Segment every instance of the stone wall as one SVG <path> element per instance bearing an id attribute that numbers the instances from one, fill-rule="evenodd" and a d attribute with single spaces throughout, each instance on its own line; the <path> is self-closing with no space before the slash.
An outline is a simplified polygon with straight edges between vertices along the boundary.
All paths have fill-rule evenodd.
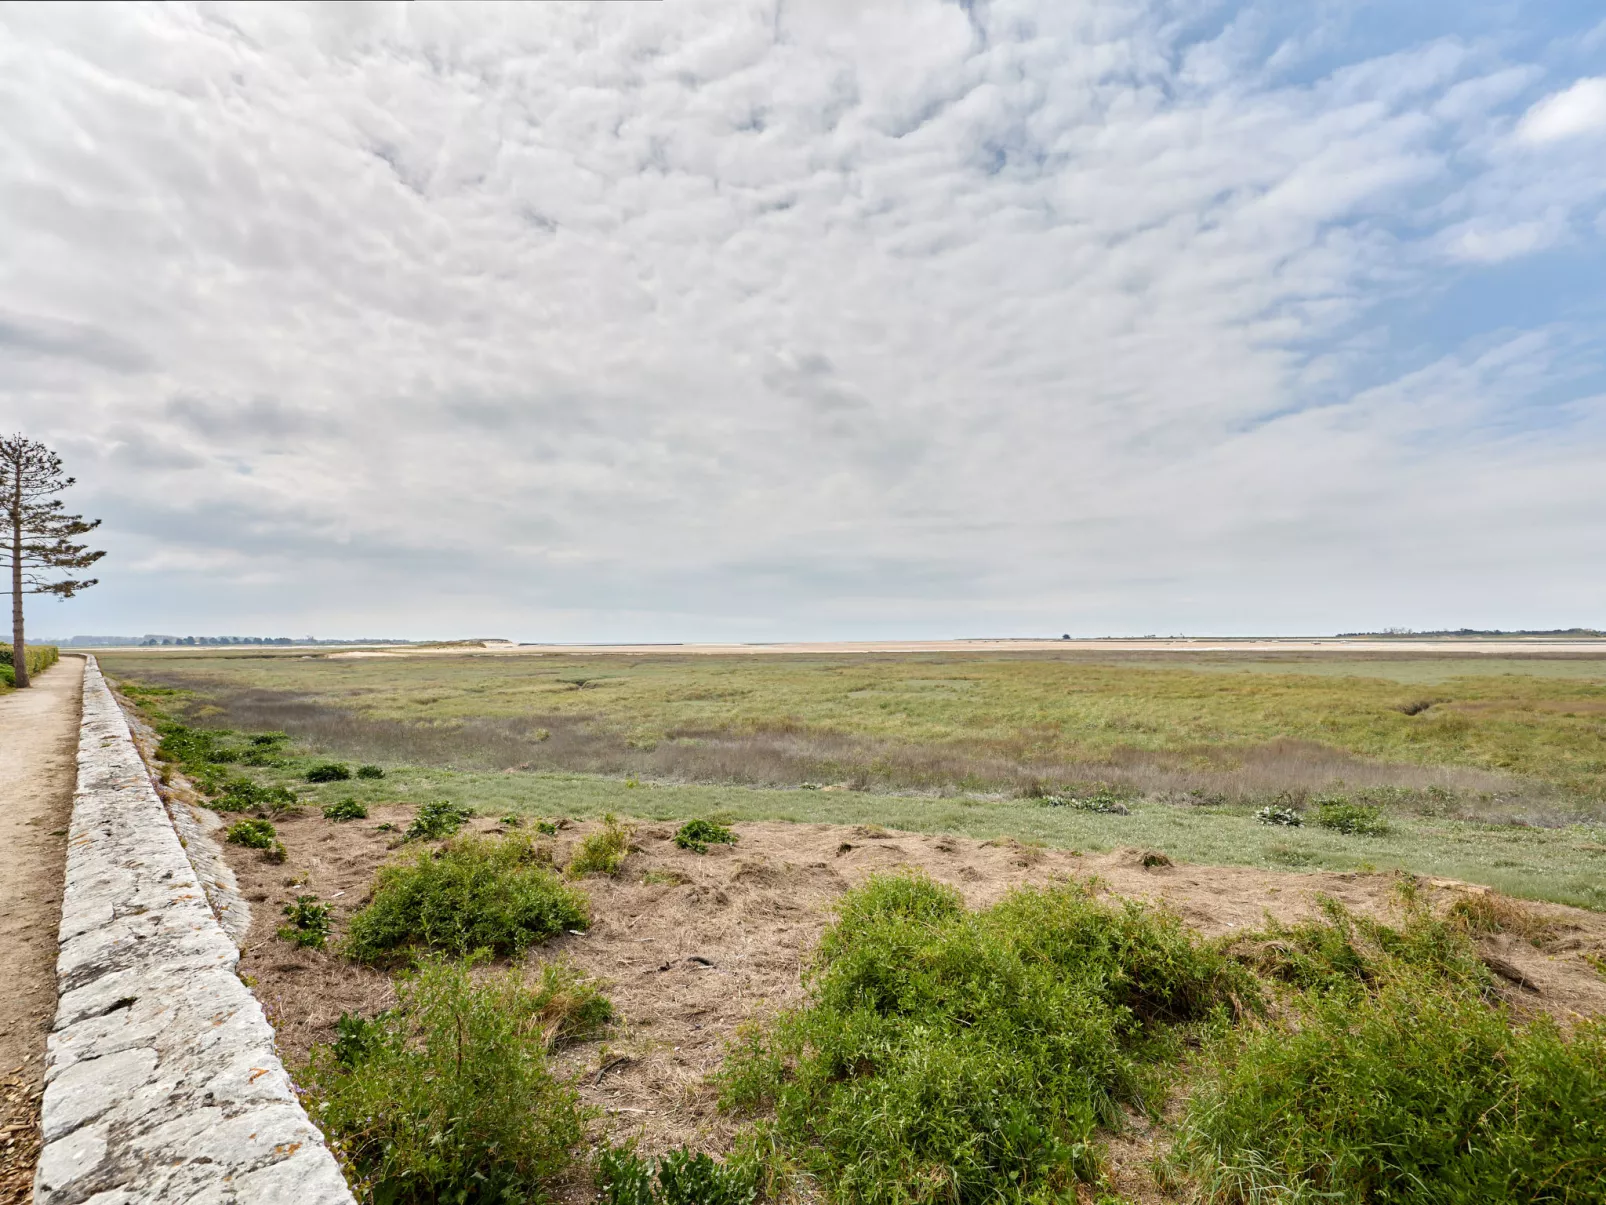
<path id="1" fill-rule="evenodd" d="M 35 1182 L 35 1205 L 139 1205 L 145 1203 L 351 1205 L 353 1200 L 334 1158 L 296 1100 L 261 1007 L 236 974 L 238 951 L 220 926 L 130 735 L 129 727 L 91 657 L 86 667 L 76 789 L 69 838 L 58 964 L 59 1007 L 49 1047 L 42 1121 L 44 1145 Z"/>

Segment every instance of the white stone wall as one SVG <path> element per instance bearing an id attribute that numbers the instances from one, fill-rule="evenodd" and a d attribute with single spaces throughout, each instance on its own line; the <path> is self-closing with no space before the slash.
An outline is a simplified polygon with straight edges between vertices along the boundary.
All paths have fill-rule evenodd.
<path id="1" fill-rule="evenodd" d="M 77 782 L 69 839 L 58 964 L 59 1007 L 49 1046 L 42 1121 L 44 1143 L 35 1183 L 35 1205 L 213 1205 L 354 1205 L 338 1165 L 295 1097 L 261 1007 L 236 974 L 238 951 L 219 925 L 131 738 L 127 723 L 91 657 L 86 667 Z"/>

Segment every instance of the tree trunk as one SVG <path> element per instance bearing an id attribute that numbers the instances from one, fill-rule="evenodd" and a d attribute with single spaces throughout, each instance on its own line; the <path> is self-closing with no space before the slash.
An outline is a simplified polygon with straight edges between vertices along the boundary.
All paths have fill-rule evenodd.
<path id="1" fill-rule="evenodd" d="M 15 470 L 12 513 L 11 549 L 12 559 L 13 666 L 15 684 L 19 689 L 30 686 L 26 658 L 24 626 L 22 545 L 23 537 L 21 518 L 22 512 L 22 469 L 20 461 Z"/>

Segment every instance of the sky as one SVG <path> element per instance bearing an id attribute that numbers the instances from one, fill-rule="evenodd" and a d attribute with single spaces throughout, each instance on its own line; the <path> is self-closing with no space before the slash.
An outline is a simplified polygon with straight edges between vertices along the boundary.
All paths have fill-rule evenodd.
<path id="1" fill-rule="evenodd" d="M 33 601 L 32 631 L 662 641 L 1164 634 L 1294 634 L 1396 628 L 1606 626 L 1606 12 L 1596 0 L 1216 3 L 1199 0 L 669 0 L 659 3 L 0 6 L 0 428 L 48 442 L 77 477 L 69 507 L 102 519 L 100 585 L 70 601 Z"/>

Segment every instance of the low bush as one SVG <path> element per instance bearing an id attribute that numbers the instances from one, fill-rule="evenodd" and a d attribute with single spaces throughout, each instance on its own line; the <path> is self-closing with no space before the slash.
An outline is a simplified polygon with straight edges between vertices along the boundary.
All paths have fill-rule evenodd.
<path id="1" fill-rule="evenodd" d="M 699 854 L 707 854 L 709 844 L 735 844 L 738 838 L 730 828 L 704 819 L 694 819 L 685 823 L 676 833 L 673 840 L 676 846 Z"/>
<path id="2" fill-rule="evenodd" d="M 567 876 L 575 879 L 594 874 L 614 876 L 619 873 L 629 852 L 629 844 L 633 831 L 631 827 L 618 821 L 611 813 L 604 817 L 604 827 L 583 839 L 578 850 L 571 859 L 566 869 Z"/>
<path id="3" fill-rule="evenodd" d="M 330 907 L 310 895 L 298 895 L 295 902 L 284 906 L 283 912 L 289 922 L 277 931 L 278 937 L 299 947 L 323 949 L 330 934 L 331 924 Z"/>
<path id="4" fill-rule="evenodd" d="M 226 813 L 257 810 L 272 816 L 282 816 L 298 808 L 299 802 L 293 792 L 284 787 L 263 787 L 245 776 L 223 776 L 215 783 L 216 789 L 208 804 L 213 810 Z"/>
<path id="5" fill-rule="evenodd" d="M 381 767 L 371 764 L 363 764 L 356 769 L 356 778 L 366 780 L 378 780 L 384 778 L 384 771 Z"/>
<path id="6" fill-rule="evenodd" d="M 342 763 L 334 762 L 326 762 L 315 765 L 306 771 L 305 778 L 309 783 L 323 783 L 349 780 L 352 776 L 349 767 Z"/>
<path id="7" fill-rule="evenodd" d="M 1300 812 L 1292 807 L 1280 806 L 1266 806 L 1255 812 L 1255 817 L 1261 824 L 1276 825 L 1290 827 L 1300 827 L 1303 823 L 1303 818 Z"/>
<path id="8" fill-rule="evenodd" d="M 720 1164 L 706 1153 L 679 1148 L 651 1161 L 636 1154 L 633 1146 L 605 1148 L 599 1158 L 598 1177 L 605 1205 L 749 1205 L 757 1198 L 760 1166 L 751 1155 L 739 1155 Z"/>
<path id="9" fill-rule="evenodd" d="M 1194 942 L 1174 917 L 1139 907 L 1102 905 L 1083 884 L 1019 890 L 985 912 L 967 913 L 957 892 L 916 875 L 875 877 L 843 898 L 806 974 L 807 1003 L 752 1034 L 732 1052 L 721 1075 L 724 1107 L 752 1115 L 773 1110 L 774 1157 L 818 1181 L 835 1200 L 860 1202 L 1014 1202 L 1070 1198 L 1076 1181 L 1097 1177 L 1096 1127 L 1118 1123 L 1122 1103 L 1153 1106 L 1159 1095 L 1158 1063 L 1175 1050 L 1174 1026 L 1213 1018 L 1258 1000 L 1252 976 L 1208 946 Z"/>
<path id="10" fill-rule="evenodd" d="M 368 810 L 364 804 L 353 798 L 347 798 L 326 806 L 322 810 L 323 818 L 337 822 L 364 819 L 368 818 Z"/>
<path id="11" fill-rule="evenodd" d="M 24 653 L 28 674 L 32 676 L 41 673 L 46 669 L 60 661 L 59 647 L 52 645 L 24 645 Z M 15 685 L 14 668 L 14 645 L 0 645 L 0 666 L 7 672 L 2 675 L 8 685 Z"/>
<path id="12" fill-rule="evenodd" d="M 1040 796 L 1038 801 L 1041 806 L 1056 807 L 1067 807 L 1076 810 L 1099 814 L 1128 815 L 1129 809 L 1121 793 L 1109 786 L 1100 785 L 1089 789 L 1068 791 Z"/>
<path id="13" fill-rule="evenodd" d="M 1349 835 L 1383 835 L 1390 831 L 1379 806 L 1355 803 L 1342 800 L 1318 802 L 1316 825 Z"/>
<path id="14" fill-rule="evenodd" d="M 545 1055 L 547 1002 L 519 971 L 477 977 L 470 966 L 431 959 L 397 985 L 397 1007 L 370 1019 L 342 1018 L 335 1044 L 316 1047 L 299 1078 L 307 1090 L 310 1110 L 353 1175 L 359 1199 L 397 1204 L 550 1202 L 573 1166 L 588 1114 L 573 1086 L 554 1074 Z"/>
<path id="15" fill-rule="evenodd" d="M 453 836 L 475 814 L 472 808 L 464 807 L 444 800 L 423 804 L 404 836 L 410 840 L 434 840 Z"/>
<path id="16" fill-rule="evenodd" d="M 526 837 L 484 838 L 466 834 L 437 850 L 419 852 L 414 860 L 380 868 L 372 898 L 350 921 L 345 947 L 346 954 L 362 962 L 383 962 L 415 946 L 464 954 L 483 948 L 498 956 L 515 955 L 560 931 L 585 928 L 590 918 L 587 897 L 563 883 L 549 865 L 550 853 Z"/>
<path id="17" fill-rule="evenodd" d="M 255 849 L 271 849 L 277 839 L 276 829 L 271 822 L 261 819 L 250 819 L 240 821 L 230 826 L 226 831 L 226 842 Z"/>

